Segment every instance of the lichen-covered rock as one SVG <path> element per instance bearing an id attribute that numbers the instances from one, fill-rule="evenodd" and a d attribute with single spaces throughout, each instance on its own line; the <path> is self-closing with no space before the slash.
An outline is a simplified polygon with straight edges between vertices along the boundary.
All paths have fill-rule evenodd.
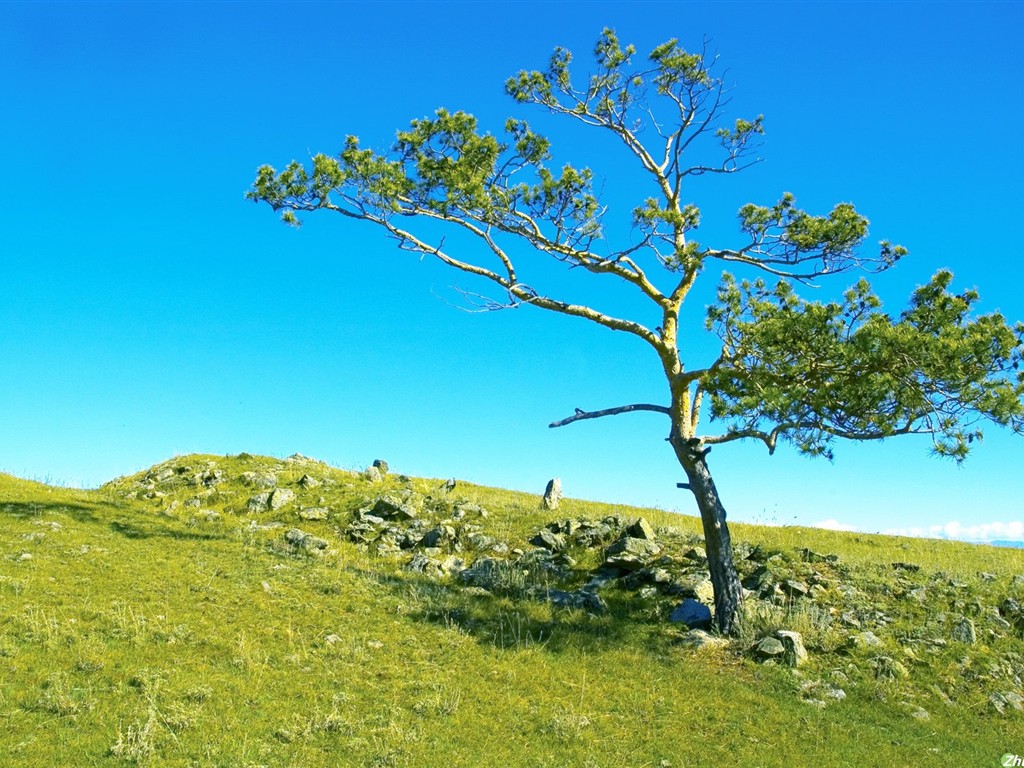
<path id="1" fill-rule="evenodd" d="M 283 488 L 277 488 L 269 494 L 268 505 L 270 510 L 275 511 L 280 509 L 293 501 L 295 497 L 295 493 L 291 489 Z"/>

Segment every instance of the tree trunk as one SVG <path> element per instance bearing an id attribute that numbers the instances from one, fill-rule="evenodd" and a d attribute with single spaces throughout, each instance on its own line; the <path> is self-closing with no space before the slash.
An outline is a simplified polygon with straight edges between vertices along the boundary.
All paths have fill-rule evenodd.
<path id="1" fill-rule="evenodd" d="M 688 441 L 673 441 L 677 456 L 689 480 L 689 487 L 696 500 L 702 519 L 709 570 L 714 590 L 715 622 L 720 632 L 727 635 L 735 634 L 738 630 L 739 611 L 742 599 L 742 589 L 734 561 L 730 537 L 726 521 L 726 512 L 720 500 L 706 461 L 707 450 L 694 446 Z"/>

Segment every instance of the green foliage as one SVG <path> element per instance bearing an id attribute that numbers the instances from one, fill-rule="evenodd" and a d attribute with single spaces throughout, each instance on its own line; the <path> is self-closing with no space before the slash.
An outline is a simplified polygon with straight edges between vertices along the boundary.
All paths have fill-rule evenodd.
<path id="1" fill-rule="evenodd" d="M 789 283 L 781 281 L 771 288 L 761 280 L 739 283 L 726 273 L 718 293 L 718 302 L 708 309 L 707 326 L 723 340 L 723 356 L 710 373 L 706 387 L 712 396 L 712 417 L 729 422 L 731 434 L 745 433 L 765 440 L 773 450 L 777 438 L 792 441 L 803 454 L 831 456 L 832 438 L 877 439 L 910 433 L 929 434 L 936 453 L 962 461 L 982 432 L 976 426 L 983 418 L 1019 431 L 1024 430 L 1024 377 L 1018 371 L 1024 349 L 1024 324 L 1011 327 L 999 313 L 972 317 L 978 294 L 970 290 L 958 295 L 947 292 L 953 275 L 943 270 L 914 292 L 908 309 L 895 319 L 880 309 L 881 303 L 864 279 L 844 294 L 842 302 L 808 302 L 797 297 Z"/>

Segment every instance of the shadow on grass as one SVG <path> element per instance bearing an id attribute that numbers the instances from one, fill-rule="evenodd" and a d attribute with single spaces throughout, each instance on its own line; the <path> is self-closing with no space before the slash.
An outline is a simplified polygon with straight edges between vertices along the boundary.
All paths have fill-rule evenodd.
<path id="1" fill-rule="evenodd" d="M 66 515 L 79 522 L 97 522 L 96 510 L 107 505 L 85 503 L 79 502 L 55 503 L 25 502 L 0 502 L 0 512 L 18 519 L 26 519 L 39 518 L 49 515 Z"/>
<path id="2" fill-rule="evenodd" d="M 129 522 L 122 520 L 116 520 L 109 523 L 109 529 L 130 539 L 147 539 L 160 537 L 184 541 L 211 540 L 220 540 L 226 538 L 226 534 L 200 532 L 185 530 L 170 524 L 156 524 L 152 521 L 142 519 Z"/>
<path id="3" fill-rule="evenodd" d="M 358 570 L 359 575 L 381 586 L 393 596 L 411 602 L 413 610 L 405 615 L 412 620 L 445 627 L 467 634 L 481 643 L 505 650 L 524 650 L 534 648 L 557 654 L 568 652 L 595 652 L 616 647 L 645 648 L 652 651 L 671 644 L 674 636 L 665 618 L 657 608 L 638 599 L 634 593 L 612 585 L 600 592 L 608 609 L 597 614 L 576 608 L 564 608 L 553 605 L 546 597 L 548 589 L 542 586 L 515 594 L 494 594 L 482 589 L 467 588 L 456 579 L 435 580 L 417 573 L 390 575 L 367 570 Z M 550 591 L 561 589 L 557 584 L 551 584 Z M 644 642 L 636 642 L 642 635 Z"/>

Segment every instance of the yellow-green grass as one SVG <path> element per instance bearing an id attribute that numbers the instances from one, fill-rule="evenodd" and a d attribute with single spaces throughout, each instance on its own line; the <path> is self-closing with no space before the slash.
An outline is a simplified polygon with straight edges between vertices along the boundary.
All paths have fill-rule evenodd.
<path id="1" fill-rule="evenodd" d="M 747 626 L 783 624 L 805 631 L 812 659 L 800 671 L 757 665 L 745 651 L 750 637 L 723 649 L 694 649 L 679 642 L 682 630 L 666 621 L 665 606 L 612 587 L 605 596 L 611 609 L 601 616 L 554 608 L 547 602 L 464 589 L 457 579 L 434 580 L 401 568 L 406 558 L 379 557 L 347 541 L 340 531 L 351 512 L 383 492 L 409 486 L 391 475 L 381 485 L 323 465 L 255 457 L 188 456 L 167 464 L 201 469 L 214 461 L 225 477 L 213 490 L 171 483 L 165 497 L 139 499 L 142 474 L 90 491 L 55 488 L 0 474 L 0 765 L 349 766 L 776 766 L 997 765 L 1003 753 L 1024 753 L 1024 714 L 996 712 L 986 701 L 991 691 L 1013 689 L 1003 673 L 976 674 L 1024 650 L 1020 633 L 988 634 L 982 617 L 976 646 L 952 642 L 931 655 L 907 656 L 904 640 L 936 610 L 959 611 L 937 587 L 933 605 L 899 600 L 894 560 L 919 565 L 921 584 L 956 582 L 965 599 L 988 607 L 1024 591 L 1012 578 L 1024 572 L 1024 552 L 961 544 L 790 528 L 735 526 L 734 538 L 790 557 L 799 547 L 840 556 L 843 578 L 891 614 L 882 651 L 906 663 L 908 678 L 874 679 L 866 655 L 843 649 L 844 633 L 801 606 L 776 606 Z M 544 522 L 567 517 L 644 516 L 656 526 L 697 535 L 699 521 L 669 513 L 566 500 L 557 512 L 543 512 L 536 496 L 460 483 L 454 494 L 487 508 L 486 531 L 526 550 L 526 539 Z M 242 471 L 273 469 L 281 486 L 296 490 L 297 502 L 276 512 L 246 513 L 245 502 L 254 491 L 237 482 Z M 329 539 L 332 549 L 321 558 L 293 553 L 280 542 L 289 525 Z M 842 685 L 847 698 L 821 708 L 805 701 L 816 683 Z M 302 522 L 295 513 L 303 506 L 327 506 L 334 515 L 326 522 Z M 198 494 L 221 517 L 208 521 L 183 503 Z M 305 490 L 296 483 L 306 473 L 334 482 Z M 416 492 L 436 495 L 439 480 L 412 480 Z"/>

